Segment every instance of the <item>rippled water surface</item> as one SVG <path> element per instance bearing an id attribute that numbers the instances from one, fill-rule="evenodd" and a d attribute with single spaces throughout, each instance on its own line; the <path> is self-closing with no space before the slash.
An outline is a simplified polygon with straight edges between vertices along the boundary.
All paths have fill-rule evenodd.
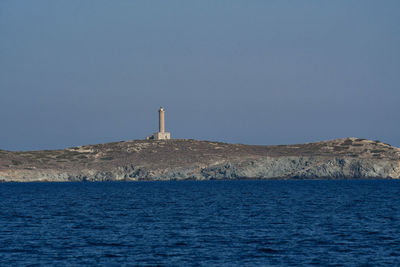
<path id="1" fill-rule="evenodd" d="M 192 181 L 174 182 L 56 183 L 0 183 L 0 266 L 37 264 L 42 265 L 108 265 L 217 266 L 266 266 L 271 265 L 286 266 L 290 265 L 351 266 L 400 266 L 400 181 L 377 180 L 373 181 L 218 181 L 196 182 Z"/>

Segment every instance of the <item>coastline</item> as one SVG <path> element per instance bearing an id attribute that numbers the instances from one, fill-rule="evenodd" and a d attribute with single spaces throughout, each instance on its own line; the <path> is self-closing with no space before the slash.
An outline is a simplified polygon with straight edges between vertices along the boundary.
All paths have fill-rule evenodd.
<path id="1" fill-rule="evenodd" d="M 265 180 L 309 180 L 366 179 L 400 179 L 400 149 L 378 141 L 374 141 L 357 138 L 345 138 L 320 142 L 294 145 L 262 146 L 231 144 L 217 142 L 175 139 L 159 141 L 137 140 L 68 148 L 63 150 L 30 151 L 14 152 L 1 150 L 0 157 L 0 180 L 4 182 L 37 182 L 108 181 L 149 181 L 172 180 L 246 180 L 250 179 Z"/>

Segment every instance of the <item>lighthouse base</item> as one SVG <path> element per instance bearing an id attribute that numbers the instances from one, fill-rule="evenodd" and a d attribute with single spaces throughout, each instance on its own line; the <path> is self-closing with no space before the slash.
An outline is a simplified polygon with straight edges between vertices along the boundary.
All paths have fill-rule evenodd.
<path id="1" fill-rule="evenodd" d="M 147 140 L 167 140 L 171 139 L 171 136 L 169 132 L 157 132 L 155 133 L 151 136 L 146 137 Z"/>

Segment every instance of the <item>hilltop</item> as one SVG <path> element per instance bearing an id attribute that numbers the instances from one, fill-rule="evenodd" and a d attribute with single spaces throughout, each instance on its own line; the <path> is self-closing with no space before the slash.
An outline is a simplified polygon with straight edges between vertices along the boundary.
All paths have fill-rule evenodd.
<path id="1" fill-rule="evenodd" d="M 233 144 L 185 139 L 176 139 L 155 141 L 151 140 L 137 140 L 73 147 L 61 150 L 49 150 L 16 152 L 0 150 L 0 181 L 79 181 L 129 180 L 214 179 L 228 179 L 253 178 L 268 179 L 272 178 L 289 179 L 356 178 L 400 178 L 400 149 L 378 141 L 374 141 L 357 138 L 346 138 L 306 144 L 268 146 Z"/>

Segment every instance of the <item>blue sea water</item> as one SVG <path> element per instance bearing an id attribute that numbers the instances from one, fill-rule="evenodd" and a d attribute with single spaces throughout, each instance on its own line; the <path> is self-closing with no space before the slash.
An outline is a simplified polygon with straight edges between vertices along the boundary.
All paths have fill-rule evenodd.
<path id="1" fill-rule="evenodd" d="M 387 266 L 400 266 L 400 181 L 386 180 L 338 181 L 254 181 L 110 182 L 96 183 L 0 183 L 0 266 L 54 265 L 59 266 L 94 265 L 117 266 L 123 265 L 138 266 Z"/>

